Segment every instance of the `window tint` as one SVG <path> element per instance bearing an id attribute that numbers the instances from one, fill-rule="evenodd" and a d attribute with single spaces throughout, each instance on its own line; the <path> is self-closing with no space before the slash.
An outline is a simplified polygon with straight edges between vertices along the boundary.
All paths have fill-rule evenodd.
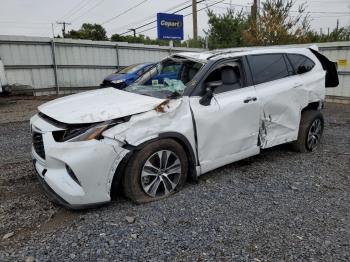
<path id="1" fill-rule="evenodd" d="M 258 84 L 279 79 L 289 76 L 286 63 L 282 54 L 267 54 L 265 55 L 256 55 L 248 56 L 248 60 L 252 71 L 254 82 L 256 84 Z"/>
<path id="2" fill-rule="evenodd" d="M 288 54 L 288 56 L 291 62 L 297 73 L 298 74 L 302 74 L 311 71 L 315 64 L 313 61 L 305 56 L 297 54 Z"/>

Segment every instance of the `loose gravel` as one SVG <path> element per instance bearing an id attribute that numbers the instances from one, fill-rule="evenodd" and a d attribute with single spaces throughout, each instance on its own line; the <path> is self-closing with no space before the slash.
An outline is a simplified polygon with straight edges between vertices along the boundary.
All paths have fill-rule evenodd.
<path id="1" fill-rule="evenodd" d="M 264 150 L 261 154 L 215 170 L 201 177 L 199 183 L 188 183 L 182 191 L 164 200 L 141 205 L 136 205 L 118 195 L 109 205 L 96 209 L 72 212 L 51 204 L 42 193 L 30 161 L 30 141 L 28 121 L 8 123 L 0 118 L 0 261 L 26 260 L 51 261 L 127 261 L 131 260 L 148 261 L 200 261 L 204 260 L 259 261 L 299 261 L 303 260 L 320 261 L 350 261 L 350 106 L 333 104 L 328 104 L 324 112 L 326 121 L 323 143 L 314 153 L 300 154 L 290 151 L 286 145 Z M 10 232 L 14 235 L 4 239 Z"/>

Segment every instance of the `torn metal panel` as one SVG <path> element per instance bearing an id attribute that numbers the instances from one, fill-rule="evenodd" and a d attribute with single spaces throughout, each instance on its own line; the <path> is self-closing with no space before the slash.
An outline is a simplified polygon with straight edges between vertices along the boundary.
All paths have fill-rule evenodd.
<path id="1" fill-rule="evenodd" d="M 61 129 L 54 126 L 39 117 L 35 116 L 31 120 L 32 131 L 41 132 L 45 149 L 45 159 L 37 155 L 37 153 L 33 147 L 32 154 L 35 159 L 35 167 L 44 182 L 65 201 L 73 205 L 82 205 L 94 202 L 106 202 L 110 201 L 110 189 L 115 170 L 121 160 L 128 150 L 121 148 L 116 140 L 107 138 L 100 140 L 93 140 L 77 142 L 56 142 L 53 137 L 51 132 Z M 72 178 L 66 170 L 72 170 L 79 183 Z"/>
<path id="2" fill-rule="evenodd" d="M 118 125 L 104 132 L 103 136 L 115 139 L 121 142 L 127 143 L 131 145 L 136 146 L 151 139 L 156 138 L 162 133 L 171 132 L 179 133 L 185 136 L 193 148 L 195 148 L 195 142 L 192 121 L 192 117 L 189 108 L 189 97 L 183 97 L 176 100 L 167 100 L 167 102 L 161 103 L 161 110 L 151 110 L 144 113 L 133 115 L 129 121 Z"/>

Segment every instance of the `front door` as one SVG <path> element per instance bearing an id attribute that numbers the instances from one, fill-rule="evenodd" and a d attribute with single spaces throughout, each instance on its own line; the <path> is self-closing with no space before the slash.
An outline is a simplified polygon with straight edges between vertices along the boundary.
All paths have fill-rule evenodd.
<path id="1" fill-rule="evenodd" d="M 259 153 L 258 141 L 260 108 L 257 99 L 257 95 L 254 86 L 246 87 L 241 75 L 241 67 L 238 61 L 234 61 L 221 64 L 214 68 L 202 84 L 203 89 L 209 82 L 222 81 L 222 84 L 214 89 L 214 95 L 209 105 L 205 106 L 200 104 L 201 96 L 194 96 L 190 97 L 190 105 L 196 125 L 198 150 L 198 155 L 202 173 L 209 171 L 218 167 L 250 156 Z"/>

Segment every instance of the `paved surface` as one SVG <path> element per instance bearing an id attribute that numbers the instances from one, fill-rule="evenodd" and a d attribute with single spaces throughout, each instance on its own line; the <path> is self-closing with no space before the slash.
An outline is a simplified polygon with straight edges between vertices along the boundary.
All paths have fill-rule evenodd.
<path id="1" fill-rule="evenodd" d="M 182 191 L 165 200 L 142 205 L 136 205 L 119 196 L 111 204 L 98 209 L 76 212 L 67 211 L 50 203 L 42 193 L 30 162 L 30 142 L 28 117 L 43 100 L 25 100 L 23 108 L 21 98 L 13 98 L 0 103 L 0 261 L 26 260 L 55 261 L 81 260 L 101 261 L 120 260 L 179 261 L 225 260 L 238 261 L 274 261 L 278 260 L 295 261 L 307 260 L 316 261 L 350 261 L 350 106 L 329 104 L 324 112 L 326 120 L 325 132 L 323 142 L 316 152 L 305 154 L 294 153 L 285 146 L 270 149 L 257 156 L 217 169 L 203 176 L 198 184 L 188 183 Z M 126 216 L 136 219 L 132 224 L 127 221 Z"/>

